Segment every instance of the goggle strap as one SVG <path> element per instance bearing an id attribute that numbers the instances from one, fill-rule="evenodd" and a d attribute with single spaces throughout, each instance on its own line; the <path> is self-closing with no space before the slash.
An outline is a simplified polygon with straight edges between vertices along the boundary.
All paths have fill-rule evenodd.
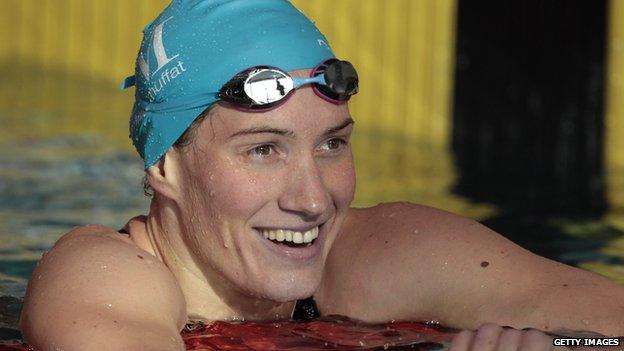
<path id="1" fill-rule="evenodd" d="M 135 85 L 136 83 L 136 79 L 134 75 L 126 77 L 121 83 L 120 86 L 120 90 L 123 90 Z"/>
<path id="2" fill-rule="evenodd" d="M 318 75 L 314 77 L 292 77 L 293 83 L 293 88 L 295 89 L 299 88 L 304 85 L 309 84 L 317 84 L 326 85 L 326 81 L 325 80 L 324 75 Z"/>

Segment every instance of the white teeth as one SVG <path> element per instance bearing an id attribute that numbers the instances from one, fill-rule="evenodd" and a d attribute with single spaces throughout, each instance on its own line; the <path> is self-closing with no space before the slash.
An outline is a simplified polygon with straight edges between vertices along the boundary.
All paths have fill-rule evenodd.
<path id="1" fill-rule="evenodd" d="M 308 243 L 312 241 L 316 238 L 318 237 L 318 231 L 319 231 L 318 227 L 316 227 L 308 231 L 304 234 L 304 239 L 303 239 L 305 243 Z"/>
<path id="2" fill-rule="evenodd" d="M 280 242 L 284 241 L 285 240 L 285 236 L 284 231 L 280 229 L 276 231 L 276 240 Z"/>
<path id="3" fill-rule="evenodd" d="M 309 230 L 311 231 L 306 231 L 303 236 L 303 241 L 304 243 L 308 243 L 312 241 L 313 237 L 313 230 Z"/>
<path id="4" fill-rule="evenodd" d="M 281 229 L 275 230 L 262 230 L 263 236 L 268 239 L 280 242 L 284 241 L 299 244 L 306 243 L 310 243 L 318 237 L 319 229 L 318 227 L 315 227 L 303 233 L 301 232 Z"/>
<path id="5" fill-rule="evenodd" d="M 303 234 L 300 232 L 293 232 L 293 242 L 298 244 L 303 243 Z"/>

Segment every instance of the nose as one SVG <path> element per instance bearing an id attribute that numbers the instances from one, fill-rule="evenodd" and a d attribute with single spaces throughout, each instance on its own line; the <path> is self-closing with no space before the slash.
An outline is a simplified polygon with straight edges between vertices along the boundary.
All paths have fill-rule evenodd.
<path id="1" fill-rule="evenodd" d="M 329 205 L 330 201 L 328 192 L 325 186 L 320 172 L 314 161 L 310 160 L 306 165 L 298 164 L 293 170 L 285 191 L 279 199 L 278 204 L 281 210 L 296 213 L 309 221 L 314 220 L 324 213 Z"/>

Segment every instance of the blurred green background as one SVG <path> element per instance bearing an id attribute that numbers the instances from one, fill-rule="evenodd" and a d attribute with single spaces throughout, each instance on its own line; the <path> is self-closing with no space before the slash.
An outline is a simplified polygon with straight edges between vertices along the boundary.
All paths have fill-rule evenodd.
<path id="1" fill-rule="evenodd" d="M 353 140 L 357 175 L 356 206 L 368 206 L 387 201 L 410 201 L 438 207 L 483 221 L 538 254 L 598 272 L 624 285 L 624 107 L 624 0 L 600 1 L 603 11 L 597 14 L 600 35 L 583 39 L 602 43 L 599 87 L 585 94 L 598 101 L 600 120 L 596 123 L 600 131 L 599 149 L 591 156 L 599 158 L 599 211 L 526 211 L 514 212 L 507 204 L 522 198 L 525 188 L 510 183 L 501 192 L 515 196 L 501 202 L 485 195 L 498 178 L 492 177 L 467 176 L 461 150 L 471 153 L 471 141 L 460 136 L 473 128 L 458 128 L 459 123 L 466 123 L 474 96 L 488 94 L 488 83 L 474 83 L 462 72 L 474 72 L 475 63 L 466 65 L 461 47 L 476 48 L 479 31 L 472 31 L 481 22 L 487 25 L 486 11 L 472 12 L 465 2 L 453 0 L 297 0 L 292 2 L 312 19 L 327 36 L 338 57 L 351 60 L 360 72 L 361 90 L 349 105 L 357 124 Z M 169 3 L 163 0 L 1 0 L 0 5 L 0 239 L 0 294 L 22 297 L 27 277 L 43 250 L 47 250 L 60 234 L 77 225 L 95 222 L 120 228 L 130 217 L 147 211 L 148 199 L 143 197 L 141 185 L 141 164 L 128 139 L 128 118 L 133 98 L 133 90 L 119 91 L 118 85 L 124 77 L 132 74 L 143 27 Z M 492 26 L 491 31 L 521 32 L 533 25 L 530 19 L 516 27 L 511 23 L 503 29 Z M 493 18 L 500 17 L 494 2 L 484 2 Z M 576 13 L 568 17 L 563 10 L 561 23 L 574 24 Z M 484 144 L 489 151 L 501 148 L 495 139 Z M 485 45 L 478 52 L 496 53 L 498 48 Z M 475 21 L 458 32 L 458 26 L 472 17 Z M 474 187 L 474 179 L 484 179 L 483 184 Z M 504 125 L 508 116 L 495 115 Z M 499 160 L 488 162 L 496 169 Z M 571 88 L 563 85 L 556 88 L 564 91 Z M 558 57 L 554 63 L 567 64 Z"/>

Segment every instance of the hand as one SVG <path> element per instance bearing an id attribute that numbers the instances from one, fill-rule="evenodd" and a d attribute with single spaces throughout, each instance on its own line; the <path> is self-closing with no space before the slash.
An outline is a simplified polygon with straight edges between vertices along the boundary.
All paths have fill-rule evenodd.
<path id="1" fill-rule="evenodd" d="M 465 330 L 459 333 L 453 338 L 449 351 L 545 351 L 556 350 L 561 351 L 570 349 L 566 347 L 553 347 L 551 338 L 542 332 L 535 329 L 531 329 L 523 331 L 507 327 L 503 327 L 488 323 L 481 326 L 478 330 L 474 331 Z"/>

